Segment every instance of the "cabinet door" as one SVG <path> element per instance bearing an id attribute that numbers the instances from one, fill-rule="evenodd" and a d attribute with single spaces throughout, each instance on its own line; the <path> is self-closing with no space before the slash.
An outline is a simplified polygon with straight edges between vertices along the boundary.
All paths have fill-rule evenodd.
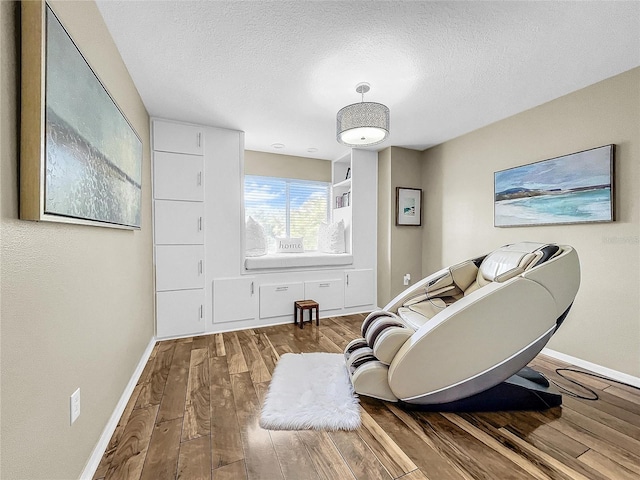
<path id="1" fill-rule="evenodd" d="M 197 201 L 202 201 L 204 198 L 203 157 L 161 152 L 154 152 L 154 176 L 153 180 L 154 194 L 154 198 L 159 199 Z"/>
<path id="2" fill-rule="evenodd" d="M 321 313 L 326 310 L 333 310 L 343 308 L 344 302 L 344 283 L 342 279 L 330 279 L 332 280 L 318 281 L 311 281 L 305 282 L 305 299 L 313 300 L 319 303 L 319 309 Z"/>
<path id="3" fill-rule="evenodd" d="M 194 155 L 203 155 L 203 130 L 199 127 L 172 123 L 155 120 L 153 123 L 153 150 L 158 151 L 189 154 Z"/>
<path id="4" fill-rule="evenodd" d="M 234 321 L 249 320 L 255 319 L 257 314 L 256 310 L 258 293 L 255 284 L 255 280 L 252 276 L 243 278 L 217 279 L 213 281 L 213 323 L 221 323 Z"/>
<path id="5" fill-rule="evenodd" d="M 187 290 L 160 292 L 156 293 L 157 307 L 157 337 L 163 337 L 203 333 L 205 329 L 204 312 L 204 303 L 205 297 L 203 288 L 194 290 Z"/>
<path id="6" fill-rule="evenodd" d="M 374 298 L 374 281 L 372 269 L 364 269 L 362 270 L 351 270 L 345 272 L 345 302 L 344 300 L 345 308 L 352 307 L 369 305 L 373 304 Z"/>
<path id="7" fill-rule="evenodd" d="M 204 288 L 204 245 L 163 245 L 156 247 L 156 290 L 159 291 Z"/>
<path id="8" fill-rule="evenodd" d="M 159 245 L 164 244 L 203 244 L 204 234 L 203 236 L 204 206 L 204 202 L 192 202 L 161 200 L 155 200 L 154 219 L 154 223 L 155 243 Z"/>
<path id="9" fill-rule="evenodd" d="M 260 308 L 260 318 L 266 318 L 290 315 L 293 319 L 294 307 L 294 302 L 298 300 L 303 300 L 304 291 L 304 287 L 303 283 L 286 283 L 288 284 L 264 285 L 260 286 L 260 298 L 259 302 Z"/>

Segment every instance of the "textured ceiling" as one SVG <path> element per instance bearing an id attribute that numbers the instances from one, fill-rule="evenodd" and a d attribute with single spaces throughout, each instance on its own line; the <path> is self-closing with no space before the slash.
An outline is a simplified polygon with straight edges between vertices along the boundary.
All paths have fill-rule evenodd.
<path id="1" fill-rule="evenodd" d="M 640 2 L 557 2 L 503 1 L 497 2 L 259 1 L 97 1 L 100 10 L 150 114 L 155 116 L 246 131 L 246 149 L 334 160 L 348 149 L 335 141 L 335 114 L 341 107 L 361 100 L 354 87 L 364 80 L 373 87 L 364 100 L 385 103 L 391 110 L 391 135 L 376 151 L 391 145 L 424 149 L 640 65 Z M 284 143 L 285 149 L 273 150 L 273 143 Z"/>

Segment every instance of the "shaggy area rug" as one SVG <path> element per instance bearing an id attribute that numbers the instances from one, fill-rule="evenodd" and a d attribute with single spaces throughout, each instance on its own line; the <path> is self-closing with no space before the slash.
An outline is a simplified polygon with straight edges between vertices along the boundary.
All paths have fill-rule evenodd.
<path id="1" fill-rule="evenodd" d="M 361 425 L 359 402 L 353 390 L 342 354 L 320 353 L 311 353 L 295 354 L 287 353 L 282 356 L 276 365 L 261 413 L 260 424 L 262 428 L 273 430 L 355 430 Z"/>

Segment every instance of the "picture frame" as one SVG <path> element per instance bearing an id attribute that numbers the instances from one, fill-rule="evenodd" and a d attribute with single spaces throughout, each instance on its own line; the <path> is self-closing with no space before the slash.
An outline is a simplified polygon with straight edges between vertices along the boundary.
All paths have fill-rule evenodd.
<path id="1" fill-rule="evenodd" d="M 46 1 L 21 2 L 22 42 L 21 62 L 22 66 L 20 146 L 20 218 L 24 220 L 46 221 L 129 229 L 139 229 L 141 225 L 142 175 L 143 144 L 140 138 Z"/>
<path id="2" fill-rule="evenodd" d="M 422 189 L 403 187 L 396 187 L 396 226 L 422 226 Z"/>
<path id="3" fill-rule="evenodd" d="M 494 227 L 510 227 L 614 222 L 615 218 L 614 213 L 614 159 L 615 145 L 611 144 L 494 172 Z"/>

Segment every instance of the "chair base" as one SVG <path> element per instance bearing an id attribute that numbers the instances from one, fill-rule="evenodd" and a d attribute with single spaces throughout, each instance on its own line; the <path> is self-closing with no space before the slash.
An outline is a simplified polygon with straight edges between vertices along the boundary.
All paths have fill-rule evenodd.
<path id="1" fill-rule="evenodd" d="M 562 396 L 554 387 L 550 386 L 546 378 L 531 368 L 526 367 L 505 381 L 485 391 L 466 398 L 450 402 L 437 404 L 414 404 L 400 401 L 401 406 L 408 410 L 443 412 L 484 412 L 518 410 L 544 410 L 562 405 Z"/>

